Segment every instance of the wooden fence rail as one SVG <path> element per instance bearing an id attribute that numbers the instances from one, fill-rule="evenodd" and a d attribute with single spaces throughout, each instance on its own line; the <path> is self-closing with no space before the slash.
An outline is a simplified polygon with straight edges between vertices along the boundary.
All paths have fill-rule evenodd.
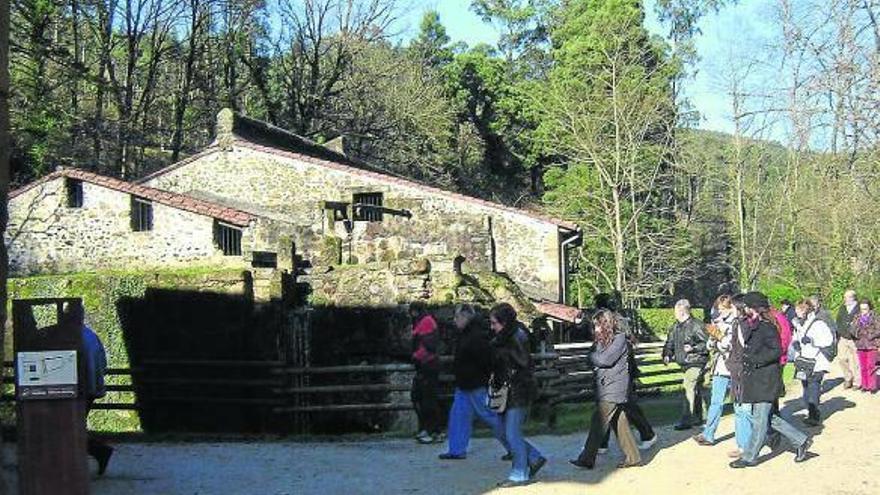
<path id="1" fill-rule="evenodd" d="M 414 373 L 415 366 L 405 363 L 365 364 L 314 367 L 288 366 L 282 361 L 272 360 L 260 361 L 151 359 L 142 361 L 135 368 L 109 368 L 106 375 L 116 377 L 106 386 L 109 392 L 130 393 L 133 401 L 106 400 L 95 402 L 95 410 L 138 410 L 159 405 L 188 404 L 266 408 L 273 414 L 298 413 L 384 412 L 412 409 L 412 404 L 399 395 L 410 391 L 410 385 L 404 374 Z M 558 344 L 550 351 L 533 354 L 535 373 L 540 389 L 539 402 L 552 407 L 562 403 L 587 401 L 592 399 L 593 372 L 588 360 L 591 343 Z M 680 370 L 676 365 L 662 366 L 660 355 L 663 343 L 642 343 L 635 348 L 635 358 L 641 370 L 637 389 L 644 392 L 678 386 L 681 382 Z M 4 387 L 0 402 L 15 402 L 11 381 L 13 362 L 3 362 Z M 454 377 L 447 372 L 439 376 L 444 389 L 440 397 L 449 400 Z M 314 377 L 305 384 L 291 379 L 298 376 Z M 441 356 L 441 365 L 449 366 L 452 356 Z M 389 394 L 398 394 L 397 400 L 389 400 Z"/>

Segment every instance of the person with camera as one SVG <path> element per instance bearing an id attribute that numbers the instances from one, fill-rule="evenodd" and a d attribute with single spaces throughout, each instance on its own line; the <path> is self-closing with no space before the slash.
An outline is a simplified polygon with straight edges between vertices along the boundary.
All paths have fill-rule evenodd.
<path id="1" fill-rule="evenodd" d="M 834 336 L 828 324 L 817 316 L 817 313 L 810 300 L 805 299 L 798 302 L 795 306 L 797 316 L 794 335 L 790 345 L 789 354 L 793 359 L 795 367 L 795 377 L 801 380 L 803 387 L 803 398 L 808 410 L 804 423 L 811 426 L 819 426 L 822 422 L 819 406 L 822 380 L 826 373 L 830 371 L 831 363 L 826 354 L 828 348 L 834 344 Z"/>
<path id="2" fill-rule="evenodd" d="M 681 299 L 675 305 L 675 315 L 677 322 L 669 332 L 662 354 L 664 363 L 668 365 L 672 361 L 676 362 L 683 370 L 684 375 L 683 382 L 684 393 L 681 419 L 673 428 L 677 430 L 687 430 L 702 423 L 702 403 L 704 399 L 703 381 L 709 354 L 707 345 L 708 339 L 703 323 L 694 318 L 691 314 L 691 306 L 689 300 Z"/>

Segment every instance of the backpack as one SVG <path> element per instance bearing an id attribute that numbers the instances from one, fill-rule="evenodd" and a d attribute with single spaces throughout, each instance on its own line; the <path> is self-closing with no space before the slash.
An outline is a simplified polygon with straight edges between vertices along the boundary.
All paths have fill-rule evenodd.
<path id="1" fill-rule="evenodd" d="M 836 357 L 838 352 L 839 332 L 836 324 L 828 313 L 824 311 L 818 311 L 815 319 L 821 319 L 829 328 L 833 337 L 831 345 L 820 348 L 820 351 L 825 358 L 831 363 Z"/>

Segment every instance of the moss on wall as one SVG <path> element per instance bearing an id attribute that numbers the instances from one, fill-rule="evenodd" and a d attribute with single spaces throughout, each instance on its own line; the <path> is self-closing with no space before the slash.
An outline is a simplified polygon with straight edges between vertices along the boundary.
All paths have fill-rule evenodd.
<path id="1" fill-rule="evenodd" d="M 167 289 L 234 294 L 243 291 L 242 271 L 237 269 L 215 270 L 201 268 L 173 271 L 81 273 L 52 276 L 40 276 L 9 279 L 8 284 L 9 297 L 7 307 L 10 318 L 7 328 L 11 328 L 11 300 L 50 297 L 77 297 L 83 300 L 87 324 L 99 335 L 106 349 L 109 368 L 129 368 L 129 358 L 117 305 L 122 299 L 142 299 L 148 289 Z M 89 418 L 89 429 L 101 431 L 126 432 L 142 430 L 137 411 L 109 410 L 94 411 Z M 101 402 L 135 402 L 134 392 L 109 392 Z M 107 385 L 131 385 L 130 376 L 111 375 L 107 377 Z M 13 341 L 11 330 L 6 341 L 6 356 L 12 356 Z M 8 416 L 10 412 L 8 407 L 3 416 Z"/>

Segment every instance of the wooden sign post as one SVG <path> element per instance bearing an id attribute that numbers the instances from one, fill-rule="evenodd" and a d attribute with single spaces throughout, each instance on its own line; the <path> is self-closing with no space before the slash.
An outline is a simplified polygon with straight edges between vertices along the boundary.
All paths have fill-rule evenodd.
<path id="1" fill-rule="evenodd" d="M 24 495 L 53 495 L 57 494 L 86 495 L 89 490 L 85 404 L 79 384 L 83 382 L 84 361 L 81 353 L 82 327 L 65 316 L 63 310 L 65 304 L 81 305 L 81 299 L 30 299 L 13 301 L 13 315 L 18 446 L 19 494 Z"/>

